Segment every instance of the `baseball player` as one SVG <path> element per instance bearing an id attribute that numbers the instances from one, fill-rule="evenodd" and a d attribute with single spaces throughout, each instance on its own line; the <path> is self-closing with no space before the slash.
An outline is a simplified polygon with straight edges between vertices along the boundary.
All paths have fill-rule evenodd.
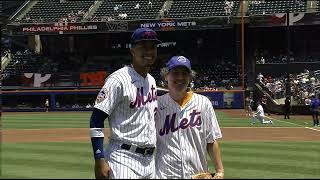
<path id="1" fill-rule="evenodd" d="M 251 116 L 252 112 L 252 105 L 253 101 L 251 97 L 247 97 L 245 100 L 246 107 L 245 105 L 246 114 L 247 116 Z"/>
<path id="2" fill-rule="evenodd" d="M 265 110 L 267 114 L 268 112 L 269 117 L 271 115 L 269 109 L 268 108 L 267 99 L 267 95 L 265 94 L 261 97 L 261 101 L 260 99 L 261 102 L 260 102 L 263 108 L 264 110 L 264 112 Z"/>
<path id="3" fill-rule="evenodd" d="M 287 96 L 285 100 L 284 109 L 283 107 L 284 111 L 284 119 L 288 119 L 286 118 L 290 119 L 291 107 L 291 100 L 290 96 Z"/>
<path id="4" fill-rule="evenodd" d="M 261 124 L 273 124 L 273 121 L 271 120 L 264 120 L 265 116 L 264 114 L 264 110 L 262 106 L 262 104 L 259 100 L 257 103 L 257 105 L 258 105 L 256 113 L 253 114 L 251 125 L 255 124 L 256 123 L 256 119 L 258 119 L 259 120 Z"/>
<path id="5" fill-rule="evenodd" d="M 45 107 L 47 113 L 49 110 L 49 99 L 46 99 L 45 102 Z"/>
<path id="6" fill-rule="evenodd" d="M 224 170 L 220 153 L 219 145 L 217 139 L 221 138 L 222 134 L 212 105 L 209 99 L 202 95 L 194 93 L 188 88 L 188 86 L 195 74 L 191 67 L 190 61 L 185 56 L 175 56 L 171 58 L 166 67 L 161 70 L 161 74 L 167 83 L 169 92 L 163 95 L 158 97 L 158 110 L 156 114 L 157 143 L 156 158 L 156 172 L 157 178 L 170 178 L 175 179 L 180 178 L 190 178 L 195 174 L 208 172 L 207 151 L 215 167 L 215 178 L 224 178 Z"/>
<path id="7" fill-rule="evenodd" d="M 157 101 L 156 84 L 155 80 L 148 72 L 155 61 L 157 56 L 157 44 L 161 42 L 158 40 L 156 32 L 147 28 L 139 28 L 132 34 L 131 41 L 132 46 L 130 50 L 133 60 L 131 66 L 126 66 L 116 71 L 107 77 L 104 85 L 97 96 L 96 100 L 90 121 L 90 133 L 95 162 L 95 174 L 96 178 L 126 179 L 133 178 L 155 178 L 155 169 L 154 154 L 156 143 L 156 132 L 154 118 L 157 107 Z M 104 120 L 108 117 L 111 133 L 109 139 L 108 150 L 104 152 L 103 146 L 104 136 Z"/>
<path id="8" fill-rule="evenodd" d="M 315 96 L 317 95 L 312 95 L 312 98 L 310 106 L 312 114 L 313 122 L 314 127 L 320 126 L 319 125 L 319 117 L 318 119 L 319 114 L 320 100 Z M 320 95 L 319 96 L 320 98 Z"/>

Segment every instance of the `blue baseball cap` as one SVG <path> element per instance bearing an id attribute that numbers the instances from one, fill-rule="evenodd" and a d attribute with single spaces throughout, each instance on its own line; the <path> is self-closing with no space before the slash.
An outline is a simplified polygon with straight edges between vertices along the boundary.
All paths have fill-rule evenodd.
<path id="1" fill-rule="evenodd" d="M 189 59 L 185 58 L 187 57 L 181 56 L 173 56 L 169 61 L 167 64 L 167 69 L 168 67 L 169 71 L 179 66 L 183 66 L 189 68 L 187 69 L 191 71 L 191 65 Z"/>
<path id="2" fill-rule="evenodd" d="M 149 28 L 139 28 L 135 30 L 131 37 L 131 44 L 135 44 L 141 41 L 154 41 L 158 44 L 162 43 L 161 42 L 157 37 L 157 33 L 153 30 Z"/>

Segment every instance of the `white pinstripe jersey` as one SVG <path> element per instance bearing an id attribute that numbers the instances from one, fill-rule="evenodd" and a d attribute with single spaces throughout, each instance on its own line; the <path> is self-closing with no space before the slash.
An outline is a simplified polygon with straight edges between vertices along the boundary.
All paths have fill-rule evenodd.
<path id="1" fill-rule="evenodd" d="M 106 78 L 105 83 L 98 96 L 94 107 L 103 111 L 109 115 L 109 125 L 112 130 L 111 132 L 110 139 L 119 142 L 143 147 L 148 146 L 155 146 L 156 142 L 156 137 L 154 117 L 157 106 L 157 96 L 155 79 L 148 73 L 145 79 L 131 67 L 126 66 L 111 74 Z"/>
<path id="2" fill-rule="evenodd" d="M 202 172 L 208 172 L 207 161 L 207 143 L 215 142 L 214 140 L 223 137 L 212 105 L 208 98 L 199 94 L 193 93 L 191 99 L 181 108 L 179 104 L 174 101 L 167 92 L 167 94 L 158 97 L 158 103 L 159 107 L 156 116 L 157 141 L 156 164 L 157 178 L 191 178 L 191 175 Z"/>

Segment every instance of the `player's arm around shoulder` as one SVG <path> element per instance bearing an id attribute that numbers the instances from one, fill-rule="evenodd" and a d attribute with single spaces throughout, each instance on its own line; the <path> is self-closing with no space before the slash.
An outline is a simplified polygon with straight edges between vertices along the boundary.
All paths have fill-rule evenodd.
<path id="1" fill-rule="evenodd" d="M 215 167 L 215 171 L 213 178 L 216 179 L 224 179 L 224 166 L 223 166 L 221 154 L 219 144 L 217 140 L 215 140 L 215 141 L 211 143 L 207 143 L 207 150 L 211 160 L 213 163 Z"/>

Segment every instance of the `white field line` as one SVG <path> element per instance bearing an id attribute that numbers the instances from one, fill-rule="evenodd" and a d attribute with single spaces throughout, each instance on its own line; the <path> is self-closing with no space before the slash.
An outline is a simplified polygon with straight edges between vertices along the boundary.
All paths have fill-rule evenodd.
<path id="1" fill-rule="evenodd" d="M 305 126 L 294 123 L 289 122 L 280 120 L 274 118 L 268 117 L 270 116 L 265 116 L 265 117 L 276 121 L 283 122 L 289 124 L 295 125 L 301 127 L 303 127 L 307 129 L 314 130 L 315 131 L 319 131 L 320 133 L 320 130 L 318 129 L 308 127 L 304 127 Z"/>
<path id="2" fill-rule="evenodd" d="M 318 131 L 320 132 L 320 129 L 316 129 L 308 127 L 304 127 L 311 130 Z"/>
<path id="3" fill-rule="evenodd" d="M 263 116 L 265 117 L 269 119 L 270 119 L 282 122 L 289 124 L 298 126 L 303 127 L 304 127 L 304 126 L 294 123 L 289 122 L 276 119 L 268 116 Z"/>

